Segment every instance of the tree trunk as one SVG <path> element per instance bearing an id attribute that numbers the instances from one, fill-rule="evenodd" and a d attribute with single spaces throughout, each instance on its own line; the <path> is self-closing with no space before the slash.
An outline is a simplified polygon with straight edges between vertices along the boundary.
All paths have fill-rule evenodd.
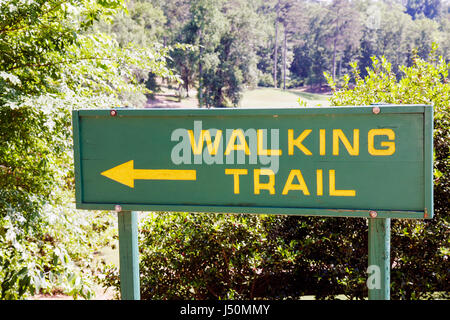
<path id="1" fill-rule="evenodd" d="M 340 12 L 339 7 L 336 13 L 335 32 L 333 43 L 333 68 L 332 66 L 333 80 L 337 79 L 336 78 L 336 60 L 337 48 L 339 32 L 339 16 Z"/>
<path id="2" fill-rule="evenodd" d="M 337 79 L 336 78 L 336 51 L 337 39 L 335 36 L 334 42 L 333 55 L 332 64 L 333 64 L 332 68 L 333 80 Z"/>
<path id="3" fill-rule="evenodd" d="M 274 66 L 273 75 L 274 83 L 274 87 L 277 88 L 277 70 L 278 50 L 278 30 L 279 10 L 280 2 L 279 0 L 276 6 L 276 11 L 275 30 L 275 38 L 274 47 L 275 45 L 274 52 Z"/>
<path id="4" fill-rule="evenodd" d="M 284 32 L 284 36 L 283 53 L 283 89 L 286 90 L 286 62 L 287 44 L 287 34 L 286 27 L 285 25 Z"/>
<path id="5" fill-rule="evenodd" d="M 185 73 L 186 71 L 185 83 L 186 97 L 189 97 L 189 69 L 188 71 L 186 67 Z"/>
<path id="6" fill-rule="evenodd" d="M 203 48 L 204 47 L 200 46 L 200 50 L 199 67 L 199 79 L 198 96 L 199 108 L 202 108 L 203 104 L 202 85 L 203 80 L 202 67 L 202 58 Z"/>

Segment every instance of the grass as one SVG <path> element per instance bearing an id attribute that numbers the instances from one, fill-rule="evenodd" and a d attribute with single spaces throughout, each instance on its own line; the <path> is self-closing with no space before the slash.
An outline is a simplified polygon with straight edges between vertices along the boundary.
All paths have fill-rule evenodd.
<path id="1" fill-rule="evenodd" d="M 306 102 L 308 107 L 319 106 L 329 106 L 328 96 L 323 94 L 317 94 L 305 92 L 297 89 L 290 89 L 286 90 L 274 88 L 256 88 L 258 89 L 248 90 L 244 92 L 240 105 L 243 108 L 269 108 L 300 107 L 298 100 L 299 98 Z"/>
<path id="2" fill-rule="evenodd" d="M 299 97 L 304 103 L 305 101 L 307 107 L 324 106 L 329 106 L 328 95 L 322 94 L 310 93 L 300 89 L 289 89 L 285 90 L 276 88 L 258 88 L 254 89 L 245 90 L 239 105 L 240 108 L 287 108 L 291 107 L 298 108 L 300 107 L 298 101 Z M 195 89 L 190 89 L 190 98 L 184 98 L 179 101 L 177 96 L 177 92 L 173 89 L 169 89 L 165 86 L 162 86 L 162 92 L 158 93 L 157 96 L 159 100 L 155 102 L 161 107 L 173 107 L 194 108 L 198 108 L 198 103 Z"/>

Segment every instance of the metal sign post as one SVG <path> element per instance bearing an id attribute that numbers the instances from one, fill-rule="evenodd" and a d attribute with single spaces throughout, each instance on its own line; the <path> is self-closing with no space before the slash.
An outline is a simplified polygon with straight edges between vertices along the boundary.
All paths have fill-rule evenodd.
<path id="1" fill-rule="evenodd" d="M 369 218 L 368 243 L 368 260 L 369 270 L 374 273 L 373 275 L 375 283 L 368 283 L 369 292 L 368 294 L 369 300 L 390 300 L 390 219 L 378 218 Z"/>
<path id="2" fill-rule="evenodd" d="M 120 269 L 120 276 L 121 298 L 123 300 L 140 300 L 139 258 L 138 239 L 138 212 L 134 211 L 121 211 L 121 207 L 115 208 L 118 213 L 119 243 Z"/>

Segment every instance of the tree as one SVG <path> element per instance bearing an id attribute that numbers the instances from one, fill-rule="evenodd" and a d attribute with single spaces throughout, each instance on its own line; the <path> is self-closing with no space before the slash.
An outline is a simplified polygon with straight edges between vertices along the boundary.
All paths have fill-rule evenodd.
<path id="1" fill-rule="evenodd" d="M 329 9 L 329 16 L 331 19 L 329 22 L 331 29 L 330 38 L 329 40 L 332 45 L 332 75 L 335 80 L 336 78 L 337 60 L 340 53 L 347 48 L 355 48 L 358 46 L 361 36 L 361 24 L 359 20 L 359 13 L 353 9 L 349 0 L 334 0 Z"/>
<path id="2" fill-rule="evenodd" d="M 405 14 L 402 6 L 395 4 L 388 4 L 381 2 L 371 4 L 371 5 L 366 11 L 366 21 L 369 19 L 371 14 L 379 16 L 377 24 L 366 24 L 363 30 L 363 36 L 361 40 L 361 48 L 360 55 L 358 62 L 361 68 L 362 76 L 366 75 L 365 69 L 373 64 L 371 58 L 374 55 L 378 57 L 385 56 L 387 60 L 391 62 L 395 73 L 398 71 L 398 66 L 410 64 L 410 54 L 413 47 L 415 34 L 414 23 L 409 15 Z"/>
<path id="3" fill-rule="evenodd" d="M 302 29 L 304 22 L 304 18 L 303 5 L 302 1 L 288 0 L 278 0 L 272 4 L 273 8 L 272 11 L 275 13 L 274 18 L 274 25 L 275 33 L 273 39 L 274 48 L 273 55 L 273 71 L 272 69 L 274 87 L 276 88 L 280 79 L 278 76 L 279 72 L 278 68 L 279 56 L 278 57 L 279 40 L 282 40 L 282 71 L 283 79 L 282 81 L 284 90 L 286 87 L 287 57 L 288 37 L 292 37 L 292 35 L 296 33 L 297 29 Z M 279 39 L 280 23 L 282 27 L 281 31 L 282 39 Z"/>
<path id="4" fill-rule="evenodd" d="M 226 106 L 237 106 L 241 98 L 241 94 L 244 84 L 253 85 L 256 81 L 256 56 L 255 52 L 259 42 L 259 35 L 258 33 L 259 21 L 251 2 L 243 1 L 239 0 L 234 3 L 227 3 L 223 8 L 224 16 L 227 22 L 219 43 L 216 49 L 218 56 L 218 63 L 215 68 L 208 68 L 205 72 L 204 82 L 205 88 L 205 100 L 207 105 L 212 105 L 221 107 Z"/>
<path id="5" fill-rule="evenodd" d="M 303 1 L 294 1 L 285 1 L 280 19 L 283 26 L 283 73 L 283 89 L 286 89 L 286 85 L 287 71 L 290 68 L 287 66 L 288 62 L 288 39 L 294 44 L 302 43 L 299 39 L 304 33 L 307 18 L 306 15 L 306 7 Z"/>
<path id="6" fill-rule="evenodd" d="M 0 4 L 0 244 L 0 299 L 16 299 L 41 289 L 50 290 L 50 284 L 64 284 L 67 293 L 88 298 L 91 291 L 71 259 L 79 259 L 84 266 L 78 248 L 71 243 L 74 237 L 86 235 L 86 228 L 74 222 L 72 226 L 63 220 L 75 214 L 72 204 L 73 180 L 70 113 L 72 109 L 89 106 L 98 107 L 119 107 L 129 104 L 123 97 L 128 92 L 145 92 L 144 84 L 139 82 L 136 69 L 155 72 L 160 75 L 172 76 L 165 63 L 168 50 L 157 47 L 143 47 L 131 43 L 121 46 L 110 36 L 93 31 L 92 27 L 97 20 L 109 18 L 125 9 L 123 1 L 78 1 L 41 0 L 35 1 L 9 0 Z M 78 238 L 77 243 L 84 241 Z"/>
<path id="7" fill-rule="evenodd" d="M 417 19 L 421 16 L 429 18 L 429 19 L 433 19 L 439 15 L 441 11 L 441 0 L 408 0 L 406 4 L 406 13 L 410 15 L 413 19 Z"/>
<path id="8" fill-rule="evenodd" d="M 199 0 L 190 3 L 190 17 L 177 39 L 182 42 L 195 46 L 197 50 L 174 55 L 186 87 L 197 79 L 198 85 L 198 98 L 200 107 L 210 107 L 237 106 L 244 83 L 256 83 L 256 49 L 259 37 L 258 22 L 255 5 L 251 2 L 243 1 L 224 2 L 219 0 Z"/>
<path id="9" fill-rule="evenodd" d="M 329 26 L 329 12 L 323 8 L 322 4 L 318 3 L 311 3 L 306 6 L 305 10 L 307 18 L 304 29 L 309 31 L 299 34 L 300 40 L 294 51 L 294 57 L 291 70 L 294 76 L 299 77 L 303 74 L 305 76 L 307 84 L 318 84 L 321 86 L 324 80 L 323 72 L 329 69 L 331 58 L 329 50 L 329 29 L 323 26 Z"/>
<path id="10" fill-rule="evenodd" d="M 277 88 L 278 83 L 277 79 L 278 67 L 277 69 L 278 57 L 278 25 L 280 17 L 281 6 L 281 2 L 282 1 L 278 0 L 274 8 L 276 13 L 275 24 L 274 48 L 273 69 L 273 77 L 274 87 Z"/>
<path id="11" fill-rule="evenodd" d="M 191 19 L 188 23 L 185 30 L 188 30 L 192 40 L 191 44 L 198 46 L 199 50 L 196 59 L 196 63 L 198 66 L 198 96 L 199 106 L 202 107 L 205 103 L 207 107 L 213 105 L 209 95 L 204 97 L 205 93 L 212 93 L 205 86 L 204 82 L 208 80 L 208 76 L 219 64 L 218 54 L 216 50 L 224 31 L 227 27 L 227 22 L 221 10 L 223 4 L 221 0 L 198 0 L 191 3 L 190 7 Z"/>
<path id="12" fill-rule="evenodd" d="M 191 44 L 195 44 L 194 34 L 189 30 L 190 26 L 188 24 L 191 18 L 190 2 L 186 0 L 175 0 L 173 1 L 153 1 L 154 5 L 163 11 L 165 19 L 164 32 L 162 39 L 164 45 L 171 45 L 176 43 Z M 189 89 L 194 86 L 194 81 L 196 80 L 198 48 L 191 47 L 190 50 L 184 50 L 180 48 L 175 48 L 170 54 L 171 59 L 168 61 L 168 65 L 176 71 L 182 81 L 179 88 L 183 87 L 187 97 L 189 97 Z"/>

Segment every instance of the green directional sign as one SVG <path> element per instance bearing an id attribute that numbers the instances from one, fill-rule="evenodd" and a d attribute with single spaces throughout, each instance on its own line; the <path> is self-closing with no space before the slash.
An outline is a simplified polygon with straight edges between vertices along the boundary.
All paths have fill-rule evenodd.
<path id="1" fill-rule="evenodd" d="M 102 209 L 113 210 L 118 204 L 124 210 L 291 214 L 306 215 L 394 218 L 432 218 L 432 107 L 419 105 L 405 106 L 381 106 L 271 109 L 147 109 L 79 110 L 73 112 L 74 148 L 77 208 L 86 209 Z"/>

